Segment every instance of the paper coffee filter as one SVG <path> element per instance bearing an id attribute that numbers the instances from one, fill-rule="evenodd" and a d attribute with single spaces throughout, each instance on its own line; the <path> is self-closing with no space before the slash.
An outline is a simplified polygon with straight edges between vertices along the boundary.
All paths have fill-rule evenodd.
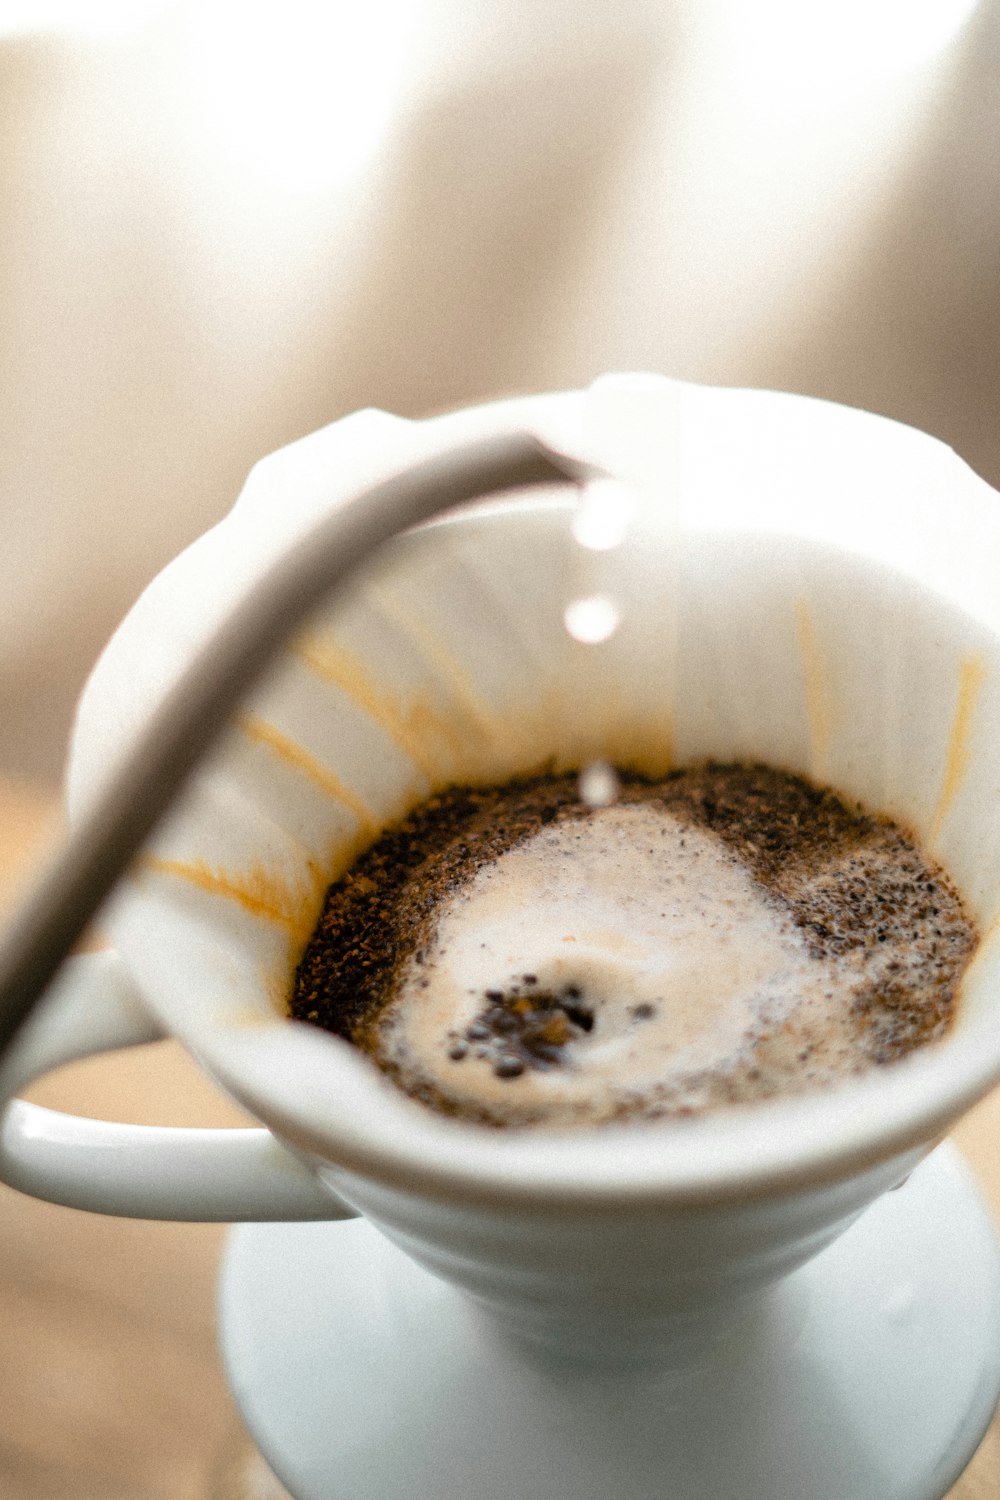
<path id="1" fill-rule="evenodd" d="M 344 1044 L 281 1019 L 292 971 L 320 908 L 326 885 L 381 828 L 437 787 L 601 760 L 653 774 L 701 757 L 761 760 L 812 776 L 909 824 L 948 867 L 988 935 L 962 1004 L 968 1068 L 954 1100 L 982 1091 L 1000 1065 L 997 976 L 991 927 L 1000 908 L 1000 607 L 994 584 L 1000 558 L 997 495 L 935 440 L 882 419 L 794 396 L 684 386 L 658 378 L 616 377 L 581 393 L 523 400 L 415 424 L 371 412 L 324 430 L 259 465 L 235 511 L 156 580 L 107 649 L 81 703 L 69 775 L 71 811 L 100 780 L 109 741 L 126 745 L 187 654 L 264 563 L 328 505 L 437 445 L 526 422 L 549 439 L 622 473 L 632 487 L 633 518 L 620 547 L 591 553 L 573 537 L 574 495 L 560 490 L 484 505 L 400 538 L 337 607 L 321 611 L 282 655 L 141 859 L 106 922 L 158 1014 L 251 1109 L 264 1089 L 294 1138 L 322 1141 L 332 1160 L 350 1135 L 349 1157 L 390 1152 L 389 1131 L 405 1117 L 415 1152 L 427 1166 L 461 1133 L 488 1134 L 432 1116 L 396 1093 Z M 607 640 L 585 645 L 566 631 L 566 605 L 595 596 L 611 600 L 620 622 Z M 266 1048 L 295 1057 L 296 1087 L 267 1076 Z M 527 1159 L 533 1148 L 492 1137 L 483 1150 Z M 805 1112 L 839 1107 L 827 1097 L 793 1103 Z M 919 1107 L 899 1092 L 901 1131 Z"/>

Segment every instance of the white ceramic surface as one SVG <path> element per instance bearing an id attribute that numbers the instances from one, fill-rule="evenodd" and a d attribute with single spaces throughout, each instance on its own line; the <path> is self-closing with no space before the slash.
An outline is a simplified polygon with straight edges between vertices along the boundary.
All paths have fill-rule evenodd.
<path id="1" fill-rule="evenodd" d="M 494 1338 L 473 1306 L 408 1261 L 365 1224 L 248 1226 L 232 1231 L 223 1267 L 220 1327 L 229 1380 L 254 1438 L 296 1500 L 469 1500 L 723 1500 L 940 1500 L 966 1466 L 990 1419 L 1000 1378 L 1000 1266 L 993 1227 L 957 1152 L 943 1146 L 918 1168 L 904 1188 L 886 1196 L 829 1249 L 787 1279 L 711 1349 L 666 1371 L 568 1366 Z"/>

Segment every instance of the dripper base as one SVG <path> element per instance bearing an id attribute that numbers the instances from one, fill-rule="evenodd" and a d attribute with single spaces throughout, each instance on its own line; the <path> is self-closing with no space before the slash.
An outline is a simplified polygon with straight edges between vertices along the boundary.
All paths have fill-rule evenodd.
<path id="1" fill-rule="evenodd" d="M 880 1199 L 836 1242 L 774 1289 L 727 1339 L 671 1371 L 599 1370 L 545 1358 L 507 1342 L 464 1296 L 426 1273 L 364 1222 L 241 1226 L 230 1233 L 221 1281 L 221 1339 L 230 1384 L 250 1433 L 296 1500 L 466 1500 L 472 1493 L 484 1500 L 654 1500 L 765 1500 L 940 1500 L 971 1458 L 992 1416 L 1000 1391 L 1000 1252 L 992 1222 L 957 1151 L 946 1144 L 920 1165 L 903 1188 Z"/>

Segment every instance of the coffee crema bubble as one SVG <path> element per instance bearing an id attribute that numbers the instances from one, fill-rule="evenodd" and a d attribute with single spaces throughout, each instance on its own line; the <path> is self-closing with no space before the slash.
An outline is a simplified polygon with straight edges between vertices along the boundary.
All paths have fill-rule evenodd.
<path id="1" fill-rule="evenodd" d="M 978 934 L 950 880 L 901 828 L 802 779 L 764 766 L 702 765 L 653 782 L 622 774 L 613 805 L 586 805 L 576 776 L 541 776 L 490 788 L 452 787 L 385 832 L 328 893 L 323 913 L 296 973 L 292 1015 L 332 1030 L 365 1050 L 409 1095 L 442 1112 L 492 1125 L 576 1125 L 688 1115 L 817 1088 L 891 1062 L 946 1033 Z"/>

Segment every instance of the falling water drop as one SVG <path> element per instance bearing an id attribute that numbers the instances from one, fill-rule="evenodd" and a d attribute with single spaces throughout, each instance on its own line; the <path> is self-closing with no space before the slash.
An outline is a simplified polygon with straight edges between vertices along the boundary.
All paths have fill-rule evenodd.
<path id="1" fill-rule="evenodd" d="M 591 551 L 607 551 L 621 545 L 625 539 L 634 510 L 634 500 L 628 489 L 619 481 L 611 478 L 600 478 L 592 481 L 584 488 L 571 522 L 572 535 L 578 544 Z"/>
<path id="2" fill-rule="evenodd" d="M 591 808 L 599 808 L 611 806 L 617 801 L 621 791 L 621 783 L 618 773 L 608 761 L 596 760 L 587 764 L 580 773 L 578 781 L 578 794 L 581 801 Z"/>
<path id="3" fill-rule="evenodd" d="M 606 595 L 596 594 L 574 600 L 566 606 L 564 613 L 564 623 L 569 634 L 578 641 L 585 644 L 598 644 L 607 640 L 615 633 L 620 621 L 620 612 L 614 601 Z"/>

